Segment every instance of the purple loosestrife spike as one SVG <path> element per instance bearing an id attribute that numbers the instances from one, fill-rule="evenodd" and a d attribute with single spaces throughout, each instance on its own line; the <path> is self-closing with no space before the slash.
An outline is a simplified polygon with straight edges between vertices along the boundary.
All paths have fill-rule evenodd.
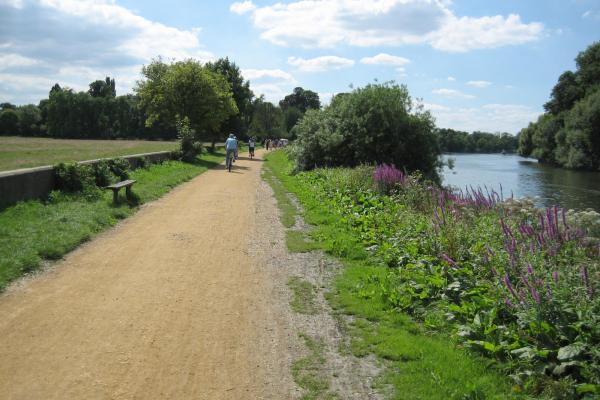
<path id="1" fill-rule="evenodd" d="M 534 270 L 533 269 L 532 265 L 529 263 L 527 263 L 527 270 L 528 274 L 533 275 Z"/>
<path id="2" fill-rule="evenodd" d="M 531 287 L 531 294 L 536 303 L 540 304 L 541 301 L 540 296 L 536 288 L 535 287 Z"/>
<path id="3" fill-rule="evenodd" d="M 509 291 L 513 296 L 515 299 L 520 300 L 520 298 L 515 291 L 510 280 L 510 277 L 506 273 L 504 277 L 503 279 L 506 286 Z"/>
<path id="4" fill-rule="evenodd" d="M 505 304 L 510 307 L 514 307 L 514 306 L 511 301 L 507 298 L 505 300 Z"/>
<path id="5" fill-rule="evenodd" d="M 554 271 L 552 274 L 554 282 L 557 283 L 558 283 L 559 279 L 559 275 L 558 271 Z"/>
<path id="6" fill-rule="evenodd" d="M 446 254 L 444 252 L 441 257 L 453 267 L 455 268 L 457 267 L 457 263 L 451 258 Z"/>

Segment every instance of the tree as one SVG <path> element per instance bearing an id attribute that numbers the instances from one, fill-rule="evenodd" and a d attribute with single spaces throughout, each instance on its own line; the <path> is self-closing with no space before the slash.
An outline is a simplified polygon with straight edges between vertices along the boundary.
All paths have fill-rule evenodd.
<path id="1" fill-rule="evenodd" d="M 600 41 L 594 43 L 576 57 L 576 62 L 578 69 L 578 73 L 582 86 L 586 89 L 586 93 L 590 93 L 596 90 L 597 86 L 600 85 Z"/>
<path id="2" fill-rule="evenodd" d="M 106 77 L 104 81 L 100 80 L 97 80 L 91 83 L 90 82 L 88 93 L 93 97 L 112 97 L 112 98 L 116 97 L 115 80 L 110 78 L 111 77 Z"/>
<path id="3" fill-rule="evenodd" d="M 41 132 L 40 125 L 41 119 L 41 113 L 38 107 L 32 104 L 24 105 L 17 108 L 17 113 L 19 117 L 19 134 L 29 136 L 32 135 L 39 135 Z"/>
<path id="4" fill-rule="evenodd" d="M 282 109 L 264 100 L 264 95 L 262 95 L 253 102 L 253 115 L 250 130 L 251 135 L 261 138 L 272 137 L 283 137 L 285 133 Z"/>
<path id="5" fill-rule="evenodd" d="M 238 135 L 246 135 L 249 127 L 252 116 L 252 101 L 254 94 L 250 89 L 249 82 L 245 81 L 238 66 L 227 58 L 221 58 L 214 62 L 210 62 L 205 65 L 208 69 L 216 73 L 223 75 L 230 84 L 234 100 L 238 109 L 239 113 L 231 116 L 223 123 L 222 128 L 223 137 L 230 132 L 234 132 Z"/>
<path id="6" fill-rule="evenodd" d="M 545 110 L 555 115 L 572 108 L 576 101 L 580 100 L 584 96 L 585 92 L 578 79 L 577 74 L 570 71 L 565 71 L 559 78 L 558 82 L 553 88 L 551 96 L 551 100 L 544 105 Z"/>
<path id="7" fill-rule="evenodd" d="M 0 111 L 11 109 L 14 110 L 18 107 L 17 106 L 9 102 L 3 102 L 5 103 L 0 103 Z"/>
<path id="8" fill-rule="evenodd" d="M 157 123 L 165 123 L 171 126 L 175 125 L 176 121 L 187 117 L 191 127 L 199 137 L 205 140 L 211 140 L 220 135 L 221 125 L 230 117 L 238 112 L 229 83 L 223 75 L 214 72 L 197 61 L 191 59 L 170 64 L 164 63 L 160 58 L 142 68 L 142 73 L 145 79 L 138 82 L 135 90 L 140 98 L 140 105 L 146 113 L 146 125 L 151 126 Z"/>
<path id="9" fill-rule="evenodd" d="M 17 113 L 14 109 L 9 108 L 3 109 L 0 113 L 0 135 L 18 135 L 19 131 L 19 118 Z"/>
<path id="10" fill-rule="evenodd" d="M 365 163 L 380 163 L 394 164 L 409 171 L 419 170 L 427 177 L 435 180 L 439 179 L 437 174 L 439 150 L 437 138 L 434 132 L 435 125 L 431 114 L 414 107 L 406 86 L 401 86 L 391 83 L 371 84 L 343 96 L 336 96 L 325 110 L 309 110 L 299 122 L 295 129 L 298 136 L 293 156 L 299 169 L 311 169 L 317 166 L 355 166 Z"/>
<path id="11" fill-rule="evenodd" d="M 285 96 L 285 98 L 279 102 L 279 105 L 284 111 L 291 107 L 298 109 L 303 115 L 308 109 L 319 109 L 321 106 L 318 94 L 310 90 L 306 90 L 301 87 L 296 87 L 290 95 Z"/>

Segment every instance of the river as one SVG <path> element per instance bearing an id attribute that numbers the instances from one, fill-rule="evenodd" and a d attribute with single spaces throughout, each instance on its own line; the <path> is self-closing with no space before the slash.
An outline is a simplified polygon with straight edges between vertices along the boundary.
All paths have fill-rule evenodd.
<path id="1" fill-rule="evenodd" d="M 489 154 L 445 154 L 444 161 L 449 157 L 455 159 L 455 165 L 453 171 L 445 167 L 442 174 L 444 185 L 449 185 L 463 189 L 467 186 L 486 186 L 500 192 L 501 184 L 505 198 L 510 196 L 512 192 L 516 198 L 527 197 L 533 198 L 537 206 L 541 207 L 559 205 L 568 209 L 581 210 L 591 208 L 600 212 L 600 172 L 591 172 L 575 171 L 552 167 L 540 164 L 535 160 L 513 155 Z"/>

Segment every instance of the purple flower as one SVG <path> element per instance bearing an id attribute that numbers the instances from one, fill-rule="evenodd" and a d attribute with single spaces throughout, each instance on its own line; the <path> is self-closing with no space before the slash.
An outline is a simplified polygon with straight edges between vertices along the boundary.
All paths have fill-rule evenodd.
<path id="1" fill-rule="evenodd" d="M 444 259 L 447 262 L 453 267 L 455 268 L 457 267 L 457 263 L 450 257 L 446 254 L 444 252 L 441 256 L 443 260 Z"/>
<path id="2" fill-rule="evenodd" d="M 558 283 L 559 278 L 559 274 L 558 271 L 554 271 L 552 274 L 554 282 L 557 283 Z"/>

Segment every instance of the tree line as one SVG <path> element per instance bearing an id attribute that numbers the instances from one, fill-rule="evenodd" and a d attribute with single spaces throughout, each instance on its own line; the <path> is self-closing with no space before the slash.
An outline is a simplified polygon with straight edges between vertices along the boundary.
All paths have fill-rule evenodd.
<path id="1" fill-rule="evenodd" d="M 0 103 L 0 135 L 38 136 L 60 138 L 95 139 L 135 138 L 144 139 L 174 139 L 178 137 L 178 127 L 185 118 L 197 140 L 216 142 L 232 132 L 243 138 L 251 135 L 258 137 L 291 137 L 293 127 L 308 109 L 319 109 L 321 104 L 317 93 L 298 87 L 276 105 L 265 100 L 264 96 L 256 97 L 250 88 L 250 82 L 245 80 L 238 66 L 227 58 L 203 64 L 193 59 L 168 64 L 159 58 L 142 68 L 142 78 L 134 88 L 134 93 L 116 96 L 115 80 L 109 77 L 91 82 L 87 91 L 78 92 L 57 83 L 50 89 L 48 97 L 35 104 L 17 106 L 8 102 Z"/>
<path id="2" fill-rule="evenodd" d="M 579 53 L 575 60 L 577 67 L 576 71 L 567 71 L 560 75 L 557 83 L 552 90 L 550 100 L 544 105 L 545 113 L 527 127 L 521 130 L 519 141 L 519 153 L 524 156 L 531 156 L 542 162 L 566 168 L 590 170 L 600 170 L 600 42 L 596 42 L 588 47 L 585 51 Z"/>
<path id="3" fill-rule="evenodd" d="M 450 129 L 437 129 L 436 134 L 441 152 L 460 153 L 498 153 L 502 152 L 511 153 L 515 153 L 518 148 L 518 137 L 506 132 L 502 133 L 492 133 L 477 131 L 470 134 L 467 132 Z"/>

